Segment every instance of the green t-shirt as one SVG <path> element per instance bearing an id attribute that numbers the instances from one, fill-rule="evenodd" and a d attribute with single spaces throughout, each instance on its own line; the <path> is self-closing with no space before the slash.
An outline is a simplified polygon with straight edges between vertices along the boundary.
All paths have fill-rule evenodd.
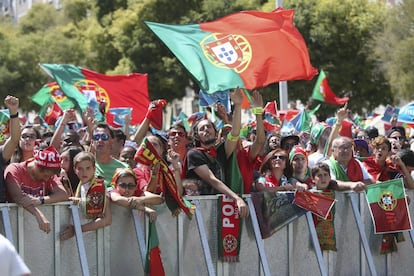
<path id="1" fill-rule="evenodd" d="M 109 163 L 104 163 L 96 162 L 96 168 L 95 175 L 98 176 L 103 176 L 104 178 L 104 182 L 106 187 L 109 188 L 111 187 L 111 181 L 114 174 L 117 168 L 129 168 L 128 164 L 125 163 L 113 158 L 111 162 Z"/>

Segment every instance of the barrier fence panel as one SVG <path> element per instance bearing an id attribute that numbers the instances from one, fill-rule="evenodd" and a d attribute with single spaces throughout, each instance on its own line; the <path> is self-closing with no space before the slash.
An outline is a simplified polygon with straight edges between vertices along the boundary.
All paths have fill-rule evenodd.
<path id="1" fill-rule="evenodd" d="M 64 225 L 73 221 L 69 202 L 39 207 L 52 224 L 52 232 L 47 234 L 39 230 L 37 222 L 33 215 L 14 204 L 0 204 L 0 208 L 8 208 L 8 218 L 1 212 L 0 231 L 5 236 L 5 228 L 12 237 L 15 245 L 34 275 L 82 275 L 82 267 L 75 237 L 63 242 L 59 240 L 59 234 Z M 133 216 L 130 210 L 111 204 L 112 225 L 102 230 L 82 234 L 87 262 L 90 275 L 144 275 L 142 256 L 137 237 Z M 158 217 L 156 222 L 163 264 L 167 275 L 209 275 L 196 218 L 189 220 L 184 214 L 180 214 L 179 218 L 171 216 L 171 212 L 164 206 L 157 207 Z M 306 216 L 301 216 L 263 241 L 265 254 L 267 258 L 270 275 L 322 275 L 312 241 Z M 338 251 L 334 252 L 323 251 L 327 275 L 372 275 L 361 243 L 360 236 L 350 201 L 344 193 L 337 193 L 335 225 L 337 247 Z M 217 200 L 215 196 L 210 197 L 197 197 L 202 218 L 211 255 L 211 264 L 216 275 L 264 275 L 252 224 L 250 219 L 243 220 L 241 241 L 240 262 L 228 264 L 218 261 L 217 220 Z M 405 242 L 398 243 L 398 251 L 387 255 L 380 255 L 381 235 L 375 235 L 364 193 L 356 194 L 358 207 L 377 275 L 412 275 L 414 264 L 412 258 L 414 251 L 409 232 L 404 232 Z M 147 233 L 147 218 L 139 211 L 138 216 L 146 243 Z M 413 203 L 409 210 L 413 214 Z M 408 195 L 413 198 L 411 190 Z"/>

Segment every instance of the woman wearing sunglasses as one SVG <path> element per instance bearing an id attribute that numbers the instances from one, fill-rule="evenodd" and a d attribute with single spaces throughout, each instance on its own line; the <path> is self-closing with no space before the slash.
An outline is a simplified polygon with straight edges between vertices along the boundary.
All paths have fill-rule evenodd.
<path id="1" fill-rule="evenodd" d="M 163 199 L 161 196 L 148 192 L 142 192 L 138 189 L 137 184 L 137 179 L 135 173 L 131 169 L 127 168 L 121 168 L 117 169 L 111 181 L 114 188 L 110 193 L 110 197 L 112 202 L 116 204 L 127 208 L 136 209 L 143 211 L 148 215 L 150 221 L 155 221 L 157 216 L 156 211 L 146 206 L 147 204 L 151 205 L 155 205 L 163 203 Z"/>
<path id="2" fill-rule="evenodd" d="M 260 168 L 261 177 L 256 181 L 255 187 L 257 191 L 282 191 L 293 190 L 294 186 L 289 183 L 288 180 L 292 175 L 292 169 L 290 165 L 288 160 L 288 156 L 287 152 L 279 148 L 272 151 L 266 155 Z"/>

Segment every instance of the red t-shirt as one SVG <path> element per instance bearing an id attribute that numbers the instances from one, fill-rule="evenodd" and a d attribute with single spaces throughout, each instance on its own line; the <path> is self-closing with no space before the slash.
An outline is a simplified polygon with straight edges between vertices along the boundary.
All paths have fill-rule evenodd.
<path id="1" fill-rule="evenodd" d="M 137 178 L 137 182 L 138 188 L 135 193 L 135 196 L 141 196 L 136 194 L 142 194 L 145 190 L 146 192 L 146 187 L 150 181 L 151 177 L 151 173 L 148 167 L 143 165 L 140 165 L 140 164 L 135 168 L 133 170 L 135 173 Z M 156 193 L 159 194 L 161 193 L 161 188 L 158 186 L 156 190 Z"/>
<path id="2" fill-rule="evenodd" d="M 253 173 L 257 166 L 258 159 L 256 156 L 256 159 L 252 161 L 250 158 L 250 153 L 251 147 L 244 147 L 246 148 L 239 149 L 237 152 L 237 160 L 241 174 L 243 178 L 243 192 L 244 194 L 248 194 L 251 192 L 253 184 Z"/>
<path id="3" fill-rule="evenodd" d="M 15 183 L 20 185 L 22 192 L 35 196 L 43 196 L 50 195 L 53 190 L 58 186 L 59 180 L 57 176 L 55 175 L 46 181 L 36 181 L 32 179 L 28 172 L 27 164 L 33 160 L 28 160 L 20 163 L 10 163 L 5 170 L 5 175 L 4 173 L 6 183 Z M 8 194 L 8 201 L 13 203 L 13 201 Z"/>

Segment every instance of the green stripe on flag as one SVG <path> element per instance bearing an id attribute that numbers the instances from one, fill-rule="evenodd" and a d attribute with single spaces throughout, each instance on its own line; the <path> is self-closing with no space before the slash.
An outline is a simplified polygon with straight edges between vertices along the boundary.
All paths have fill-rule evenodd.
<path id="1" fill-rule="evenodd" d="M 401 178 L 397 179 L 374 184 L 367 186 L 367 199 L 369 204 L 374 203 L 380 201 L 384 192 L 391 192 L 393 199 L 397 199 L 404 198 L 405 196 L 404 188 L 403 183 Z"/>

